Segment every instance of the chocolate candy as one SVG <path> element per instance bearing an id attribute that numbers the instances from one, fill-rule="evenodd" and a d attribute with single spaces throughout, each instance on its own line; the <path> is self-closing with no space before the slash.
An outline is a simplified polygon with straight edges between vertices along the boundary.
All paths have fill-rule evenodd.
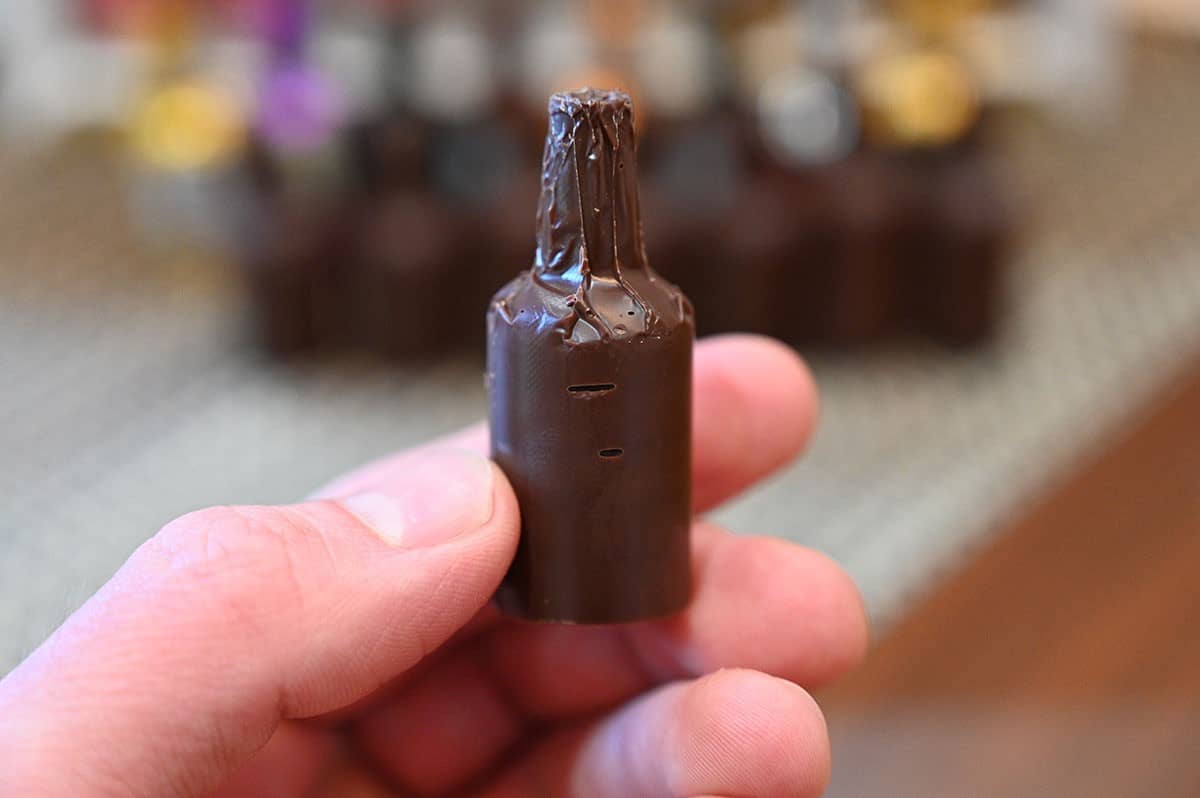
<path id="1" fill-rule="evenodd" d="M 341 210 L 334 204 L 312 198 L 278 194 L 260 197 L 255 212 L 246 227 L 245 246 L 246 272 L 260 339 L 267 350 L 276 355 L 292 355 L 311 351 L 329 344 L 337 339 L 344 324 L 345 308 L 344 290 L 349 262 L 338 254 L 344 249 L 345 238 Z"/>
<path id="2" fill-rule="evenodd" d="M 996 329 L 1002 308 L 1003 288 L 1002 281 L 1013 225 L 1002 191 L 978 153 L 962 153 L 946 159 L 934 173 L 931 182 L 935 190 L 933 213 L 938 233 L 920 274 L 925 300 L 916 306 L 927 331 L 944 342 L 955 345 L 971 345 L 986 341 Z"/>
<path id="3" fill-rule="evenodd" d="M 655 147 L 649 154 L 653 167 L 647 192 L 643 194 L 644 206 L 650 209 L 645 227 L 646 245 L 659 272 L 682 287 L 694 303 L 698 333 L 727 331 L 721 324 L 728 295 L 724 294 L 729 266 L 721 251 L 721 239 L 744 189 L 746 167 L 740 156 L 738 133 L 732 121 L 722 115 L 714 114 L 699 119 L 661 121 L 655 129 Z"/>
<path id="4" fill-rule="evenodd" d="M 359 234 L 359 271 L 355 294 L 359 335 L 366 344 L 385 357 L 403 360 L 417 359 L 442 354 L 455 343 L 453 318 L 444 311 L 452 303 L 455 284 L 450 278 L 456 260 L 455 241 L 447 212 L 435 199 L 414 190 L 389 192 L 378 200 L 363 221 Z"/>
<path id="5" fill-rule="evenodd" d="M 422 183 L 427 177 L 428 143 L 430 136 L 428 125 L 400 108 L 392 108 L 378 117 L 357 124 L 348 131 L 349 158 L 355 174 L 356 182 L 365 188 L 368 193 L 376 195 Z"/>
<path id="6" fill-rule="evenodd" d="M 748 183 L 740 193 L 732 210 L 721 225 L 715 246 L 717 258 L 709 261 L 705 281 L 709 290 L 706 295 L 707 304 L 697 309 L 703 332 L 722 333 L 736 331 L 762 332 L 788 338 L 788 318 L 794 315 L 798 297 L 785 289 L 799 266 L 804 265 L 806 259 L 799 250 L 798 227 L 794 223 L 788 201 L 788 187 L 780 180 L 764 177 Z"/>
<path id="7" fill-rule="evenodd" d="M 860 154 L 831 166 L 828 175 L 832 195 L 830 201 L 839 231 L 825 284 L 818 289 L 825 297 L 827 315 L 823 321 L 824 333 L 828 340 L 841 345 L 852 345 L 875 341 L 894 331 L 900 314 L 897 294 L 898 256 L 904 233 L 903 209 L 894 193 L 895 179 L 891 165 L 880 155 Z"/>
<path id="8" fill-rule="evenodd" d="M 683 609 L 690 597 L 691 371 L 694 324 L 691 306 L 681 292 L 650 269 L 644 252 L 637 185 L 632 103 L 624 93 L 586 89 L 553 95 L 550 102 L 550 129 L 545 148 L 534 265 L 495 295 L 488 317 L 488 374 L 493 457 L 511 480 L 521 507 L 522 529 L 516 558 L 497 596 L 501 607 L 512 614 L 535 620 L 581 623 L 619 623 L 667 615 Z"/>

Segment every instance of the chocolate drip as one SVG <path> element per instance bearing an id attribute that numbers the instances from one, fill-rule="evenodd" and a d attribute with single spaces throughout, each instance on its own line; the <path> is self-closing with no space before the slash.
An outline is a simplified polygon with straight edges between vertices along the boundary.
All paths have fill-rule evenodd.
<path id="1" fill-rule="evenodd" d="M 578 343 L 663 333 L 692 314 L 686 299 L 648 267 L 644 246 L 637 185 L 636 149 L 631 102 L 625 93 L 586 89 L 554 95 L 549 103 L 550 125 L 543 158 L 542 187 L 536 226 L 537 249 L 529 280 L 515 282 L 500 296 L 498 311 L 511 321 L 513 310 L 531 303 L 544 306 L 545 320 L 561 330 L 565 339 Z"/>

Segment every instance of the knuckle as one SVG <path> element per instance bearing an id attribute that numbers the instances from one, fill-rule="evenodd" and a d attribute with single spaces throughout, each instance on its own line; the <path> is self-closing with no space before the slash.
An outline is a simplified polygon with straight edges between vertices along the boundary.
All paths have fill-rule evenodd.
<path id="1" fill-rule="evenodd" d="M 169 523 L 147 543 L 149 554 L 159 563 L 159 573 L 193 601 L 200 600 L 215 606 L 224 622 L 254 626 L 253 619 L 261 617 L 267 603 L 293 603 L 302 599 L 297 557 L 305 539 L 311 536 L 311 527 L 302 517 L 283 508 L 259 507 L 214 507 L 187 514 Z"/>
<path id="2" fill-rule="evenodd" d="M 155 538 L 156 546 L 172 569 L 205 579 L 219 578 L 229 573 L 250 569 L 274 568 L 281 548 L 286 546 L 285 531 L 288 525 L 277 511 L 269 508 L 215 507 L 188 513 L 166 525 Z"/>

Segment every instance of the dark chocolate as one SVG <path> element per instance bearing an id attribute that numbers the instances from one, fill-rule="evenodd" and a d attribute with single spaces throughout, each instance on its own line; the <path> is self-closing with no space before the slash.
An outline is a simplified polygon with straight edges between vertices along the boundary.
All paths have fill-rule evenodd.
<path id="1" fill-rule="evenodd" d="M 347 136 L 350 160 L 358 183 L 372 194 L 378 194 L 420 183 L 426 179 L 428 170 L 426 165 L 429 133 L 427 125 L 401 109 L 393 109 L 380 117 L 363 122 L 350 129 Z"/>
<path id="2" fill-rule="evenodd" d="M 352 264 L 342 255 L 344 239 L 341 209 L 334 203 L 321 202 L 309 197 L 275 194 L 258 197 L 254 217 L 247 226 L 245 247 L 247 280 L 260 339 L 267 350 L 276 355 L 290 355 L 311 351 L 336 342 L 344 325 L 348 271 Z"/>
<path id="3" fill-rule="evenodd" d="M 953 345 L 971 345 L 985 342 L 996 330 L 1002 309 L 1004 268 L 1012 235 L 1012 220 L 1001 189 L 979 154 L 956 153 L 939 164 L 930 181 L 934 189 L 933 211 L 937 234 L 921 275 L 923 301 L 917 307 L 926 331 L 944 342 Z"/>
<path id="4" fill-rule="evenodd" d="M 825 337 L 838 344 L 849 345 L 873 341 L 896 331 L 901 313 L 898 285 L 898 256 L 904 233 L 904 210 L 895 193 L 895 176 L 890 163 L 881 156 L 859 153 L 844 161 L 830 166 L 827 171 L 838 232 L 833 254 L 821 293 L 826 297 L 826 316 L 823 324 Z"/>
<path id="5" fill-rule="evenodd" d="M 744 189 L 745 165 L 741 159 L 735 126 L 725 117 L 714 115 L 707 118 L 661 124 L 655 128 L 656 150 L 651 152 L 652 170 L 648 191 L 643 193 L 643 206 L 649 209 L 645 226 L 646 246 L 659 273 L 680 286 L 694 304 L 698 333 L 706 334 L 730 329 L 722 324 L 726 305 L 724 277 L 729 270 L 721 251 L 721 237 Z"/>
<path id="6" fill-rule="evenodd" d="M 588 89 L 554 95 L 550 102 L 550 128 L 545 147 L 534 265 L 498 292 L 489 311 L 488 372 L 493 457 L 511 481 L 521 507 L 522 529 L 516 557 L 497 597 L 502 608 L 511 614 L 535 620 L 580 623 L 627 622 L 678 613 L 690 598 L 691 370 L 694 327 L 692 308 L 682 292 L 650 269 L 643 246 L 631 101 L 626 94 Z"/>
<path id="7" fill-rule="evenodd" d="M 457 259 L 447 211 L 433 198 L 421 192 L 400 190 L 391 192 L 377 202 L 364 219 L 359 237 L 359 271 L 355 294 L 359 338 L 382 356 L 398 359 L 419 359 L 443 353 L 454 346 L 453 317 L 445 312 L 454 300 L 455 283 L 452 270 Z"/>
<path id="8" fill-rule="evenodd" d="M 460 298 L 463 311 L 470 318 L 482 320 L 490 306 L 495 287 L 510 281 L 518 274 L 529 267 L 535 251 L 535 227 L 530 208 L 536 208 L 539 195 L 539 181 L 536 168 L 529 174 L 523 174 L 502 194 L 493 198 L 487 205 L 473 216 L 473 223 L 480 234 L 472 247 L 472 281 L 460 287 Z M 479 325 L 464 326 L 466 349 L 474 354 L 484 351 Z"/>

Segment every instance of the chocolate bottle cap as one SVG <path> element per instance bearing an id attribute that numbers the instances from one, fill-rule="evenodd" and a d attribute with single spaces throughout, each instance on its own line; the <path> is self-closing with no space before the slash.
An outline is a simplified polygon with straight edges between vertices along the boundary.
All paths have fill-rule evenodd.
<path id="1" fill-rule="evenodd" d="M 455 306 L 456 292 L 455 267 L 456 251 L 452 223 L 447 211 L 436 199 L 423 192 L 411 189 L 395 191 L 374 199 L 371 210 L 365 215 L 359 233 L 359 269 L 355 291 L 359 331 L 366 343 L 377 352 L 387 357 L 403 360 L 418 360 L 442 353 L 458 343 L 454 335 L 460 326 L 449 309 Z"/>

